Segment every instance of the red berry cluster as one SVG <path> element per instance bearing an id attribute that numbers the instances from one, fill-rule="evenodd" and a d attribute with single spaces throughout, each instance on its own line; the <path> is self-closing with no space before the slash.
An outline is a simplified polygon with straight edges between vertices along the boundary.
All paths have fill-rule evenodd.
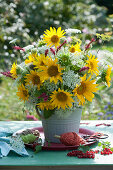
<path id="1" fill-rule="evenodd" d="M 85 153 L 81 151 L 77 150 L 75 150 L 73 151 L 68 153 L 67 156 L 75 156 L 76 157 L 77 156 L 79 158 L 90 158 L 94 159 L 95 157 L 95 152 L 93 151 L 86 151 Z"/>
<path id="2" fill-rule="evenodd" d="M 74 156 L 81 155 L 83 152 L 79 150 L 73 150 L 73 151 L 68 153 L 67 156 Z"/>
<path id="3" fill-rule="evenodd" d="M 101 155 L 109 155 L 113 153 L 110 149 L 111 148 L 105 148 L 102 152 L 101 150 Z"/>
<path id="4" fill-rule="evenodd" d="M 99 150 L 95 150 L 95 151 L 91 149 L 90 152 L 92 151 L 92 152 L 96 154 L 99 153 Z"/>
<path id="5" fill-rule="evenodd" d="M 85 153 L 79 150 L 75 150 L 71 152 L 68 153 L 67 156 L 71 156 L 69 157 L 74 156 L 80 158 L 90 158 L 94 159 L 95 158 L 95 154 L 99 153 L 99 150 L 95 150 L 95 151 L 91 149 L 90 151 L 86 151 Z M 113 153 L 110 149 L 111 148 L 105 148 L 104 150 L 100 152 L 102 156 L 103 155 L 109 155 Z"/>

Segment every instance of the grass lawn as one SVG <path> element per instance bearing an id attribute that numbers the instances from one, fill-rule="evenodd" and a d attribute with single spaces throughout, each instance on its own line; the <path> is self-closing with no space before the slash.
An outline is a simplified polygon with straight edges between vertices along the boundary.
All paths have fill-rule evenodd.
<path id="1" fill-rule="evenodd" d="M 24 103 L 19 100 L 16 94 L 17 87 L 13 86 L 13 80 L 9 79 L 11 78 L 4 78 L 6 77 L 2 78 L 2 81 L 0 85 L 0 120 L 26 120 L 26 114 L 27 114 L 24 110 Z M 34 113 L 29 113 L 32 114 L 36 117 L 37 117 L 37 116 L 34 110 Z"/>
<path id="2" fill-rule="evenodd" d="M 101 45 L 95 45 L 94 44 L 93 49 L 98 50 L 99 49 L 103 50 L 107 50 L 111 52 L 113 52 L 113 41 L 109 42 L 105 43 L 107 44 L 104 43 L 103 45 L 99 44 Z"/>

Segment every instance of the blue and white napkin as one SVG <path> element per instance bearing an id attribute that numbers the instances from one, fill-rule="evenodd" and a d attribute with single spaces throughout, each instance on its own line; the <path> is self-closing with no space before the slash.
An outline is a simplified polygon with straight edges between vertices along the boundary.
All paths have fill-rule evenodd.
<path id="1" fill-rule="evenodd" d="M 16 153 L 21 156 L 27 156 L 29 155 L 25 148 L 24 143 L 19 135 L 15 136 L 12 136 L 13 133 L 11 132 L 6 131 L 8 130 L 2 129 L 0 131 L 0 158 L 4 157 L 2 156 L 6 156 L 8 155 L 10 151 L 12 151 Z"/>

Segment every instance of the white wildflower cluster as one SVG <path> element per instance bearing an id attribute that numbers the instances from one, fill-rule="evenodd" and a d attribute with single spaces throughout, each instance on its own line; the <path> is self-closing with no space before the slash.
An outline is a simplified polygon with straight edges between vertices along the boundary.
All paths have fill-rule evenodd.
<path id="1" fill-rule="evenodd" d="M 112 67 L 113 59 L 113 52 L 112 52 L 105 50 L 101 50 L 97 53 L 97 57 L 99 61 L 101 61 L 101 64 L 102 66 L 107 67 L 108 65 Z M 100 62 L 99 62 L 99 63 L 100 63 Z"/>
<path id="2" fill-rule="evenodd" d="M 70 107 L 72 108 L 68 108 L 64 110 L 65 109 L 61 109 L 63 108 L 57 109 L 55 110 L 55 114 L 58 118 L 63 119 L 67 118 L 68 117 L 78 108 L 76 107 Z"/>
<path id="3" fill-rule="evenodd" d="M 84 56 L 82 52 L 76 52 L 76 54 L 74 53 L 69 52 L 69 51 L 68 47 L 63 48 L 62 46 L 61 50 L 59 50 L 57 54 L 57 58 L 61 58 L 64 53 L 65 55 L 69 56 L 70 62 L 71 60 L 72 65 L 75 65 L 79 67 L 84 67 L 85 66 L 84 59 L 83 61 Z"/>
<path id="4" fill-rule="evenodd" d="M 38 98 L 32 95 L 33 96 L 30 96 L 28 101 L 27 102 L 29 106 L 26 107 L 30 107 L 29 108 L 31 111 L 33 109 L 33 105 L 34 107 L 37 103 Z"/>
<path id="5" fill-rule="evenodd" d="M 28 53 L 23 57 L 23 59 L 27 59 L 31 53 L 32 52 Z"/>
<path id="6" fill-rule="evenodd" d="M 25 47 L 22 48 L 26 51 L 24 52 L 26 52 L 33 49 L 34 47 L 34 45 L 29 45 Z"/>
<path id="7" fill-rule="evenodd" d="M 17 86 L 20 81 L 21 81 L 22 76 L 18 77 L 13 83 L 13 87 Z"/>
<path id="8" fill-rule="evenodd" d="M 81 68 L 85 66 L 83 65 L 85 65 L 83 60 L 82 59 L 78 59 L 76 62 L 76 66 L 81 67 Z"/>
<path id="9" fill-rule="evenodd" d="M 13 149 L 17 152 L 22 152 L 24 148 L 25 148 L 24 143 L 19 135 L 15 136 L 14 136 L 10 138 L 10 144 Z"/>
<path id="10" fill-rule="evenodd" d="M 82 68 L 83 67 L 85 66 L 84 59 L 83 61 L 84 55 L 80 52 L 75 54 L 70 54 L 70 57 L 72 64 Z"/>
<path id="11" fill-rule="evenodd" d="M 64 72 L 62 79 L 63 77 L 63 85 L 65 85 L 72 89 L 74 89 L 74 88 L 77 86 L 75 85 L 80 83 L 80 76 L 79 75 L 74 73 L 74 71 L 70 70 L 68 72 Z"/>
<path id="12" fill-rule="evenodd" d="M 68 28 L 70 29 L 65 29 L 65 32 L 68 34 L 73 34 L 71 33 L 77 34 L 82 32 L 78 29 L 74 29 Z"/>
<path id="13" fill-rule="evenodd" d="M 73 96 L 74 103 L 73 104 L 73 108 L 81 108 L 81 106 L 79 104 L 78 100 L 76 96 Z"/>
<path id="14" fill-rule="evenodd" d="M 19 67 L 23 70 L 24 70 L 23 67 L 25 66 L 25 62 L 23 62 L 17 66 Z"/>
<path id="15" fill-rule="evenodd" d="M 53 82 L 50 83 L 49 81 L 45 81 L 44 84 L 45 87 L 46 85 L 47 90 L 50 92 L 58 89 L 58 83 L 56 84 Z"/>
<path id="16" fill-rule="evenodd" d="M 46 45 L 42 45 L 44 46 L 38 47 L 37 52 L 39 54 L 45 54 L 45 51 L 48 49 Z"/>
<path id="17" fill-rule="evenodd" d="M 27 109 L 32 112 L 33 111 L 35 106 L 36 106 L 36 100 L 33 98 L 31 98 L 27 101 L 25 101 L 25 104 L 24 104 Z"/>
<path id="18" fill-rule="evenodd" d="M 55 110 L 55 114 L 58 118 L 62 119 L 66 118 L 72 113 L 72 109 L 68 108 L 64 110 L 65 109 L 59 108 L 61 109 L 57 109 Z"/>
<path id="19" fill-rule="evenodd" d="M 66 48 L 62 47 L 57 53 L 56 55 L 58 58 L 63 54 L 65 54 L 69 53 L 68 47 L 64 47 Z"/>
<path id="20" fill-rule="evenodd" d="M 28 50 L 25 50 L 25 54 L 26 53 L 24 57 L 22 58 L 26 59 L 31 55 L 33 55 L 31 54 L 37 52 L 37 48 L 34 46 L 32 44 L 30 48 L 29 45 L 27 49 L 27 47 L 24 47 Z"/>
<path id="21" fill-rule="evenodd" d="M 33 110 L 33 107 L 36 106 L 38 100 L 38 96 L 36 96 L 36 91 L 37 87 L 36 86 L 32 86 L 31 90 L 29 85 L 27 86 L 31 94 L 29 97 L 29 100 L 25 102 L 26 107 L 30 109 L 28 110 Z"/>
<path id="22" fill-rule="evenodd" d="M 24 47 L 26 48 L 26 52 L 29 51 L 23 58 L 25 59 L 29 57 L 33 52 L 35 53 L 36 51 L 37 55 L 38 55 L 42 54 L 45 55 L 45 51 L 48 50 L 47 54 L 49 57 L 50 55 L 53 60 L 54 58 L 54 54 L 51 52 L 50 47 L 49 49 L 47 45 L 43 45 L 43 46 L 37 48 L 33 46 L 31 49 L 28 45 L 28 47 Z M 53 51 L 54 50 L 56 49 L 52 47 Z"/>
<path id="23" fill-rule="evenodd" d="M 82 68 L 83 66 L 84 68 L 85 64 L 83 60 L 79 58 L 80 59 L 74 60 L 76 59 L 72 60 L 72 64 Z"/>
<path id="24" fill-rule="evenodd" d="M 97 56 L 98 52 L 99 51 L 93 50 L 89 50 L 88 53 L 89 56 L 91 54 Z"/>

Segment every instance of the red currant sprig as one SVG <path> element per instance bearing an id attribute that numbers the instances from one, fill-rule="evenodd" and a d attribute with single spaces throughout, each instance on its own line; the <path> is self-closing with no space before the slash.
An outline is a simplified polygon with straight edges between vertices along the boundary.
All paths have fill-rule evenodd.
<path id="1" fill-rule="evenodd" d="M 90 152 L 92 152 L 96 154 L 99 153 L 99 150 L 95 150 L 95 151 L 91 149 Z"/>
<path id="2" fill-rule="evenodd" d="M 86 151 L 85 153 L 79 150 L 75 150 L 73 151 L 68 153 L 67 156 L 71 156 L 69 157 L 74 156 L 80 158 L 90 158 L 94 159 L 95 157 L 95 152 L 93 151 Z"/>
<path id="3" fill-rule="evenodd" d="M 95 151 L 91 149 L 90 151 L 86 151 L 85 154 L 83 151 L 79 150 L 75 150 L 68 153 L 67 156 L 71 156 L 70 157 L 74 156 L 80 158 L 90 158 L 94 159 L 95 158 L 95 154 L 98 154 L 100 152 L 102 156 L 103 155 L 109 155 L 113 153 L 110 149 L 111 148 L 103 148 L 105 149 L 101 151 L 101 153 L 99 150 L 95 150 Z"/>
<path id="4" fill-rule="evenodd" d="M 113 153 L 110 149 L 111 148 L 105 148 L 103 149 L 105 150 L 101 151 L 101 155 L 109 155 Z"/>
<path id="5" fill-rule="evenodd" d="M 67 156 L 74 156 L 81 155 L 83 152 L 79 150 L 73 150 L 73 151 L 68 153 Z"/>

